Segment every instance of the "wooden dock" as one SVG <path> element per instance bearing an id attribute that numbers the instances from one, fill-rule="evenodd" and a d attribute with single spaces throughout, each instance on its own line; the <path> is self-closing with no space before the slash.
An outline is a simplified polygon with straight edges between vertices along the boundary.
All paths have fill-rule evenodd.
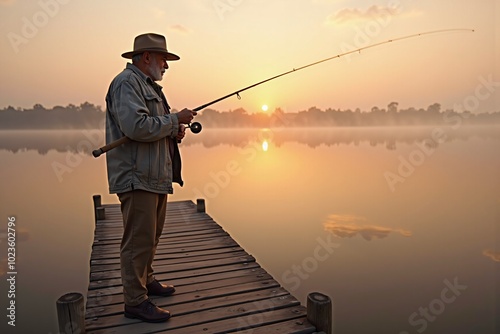
<path id="1" fill-rule="evenodd" d="M 119 249 L 122 231 L 122 218 L 119 205 L 101 205 L 94 195 L 96 218 L 95 233 L 90 264 L 90 279 L 87 297 L 84 325 L 86 333 L 169 333 L 173 334 L 194 333 L 293 333 L 302 334 L 318 332 L 308 319 L 316 319 L 307 315 L 307 309 L 269 274 L 219 225 L 204 211 L 204 200 L 196 204 L 190 201 L 168 202 L 164 231 L 159 244 L 154 262 L 156 279 L 176 286 L 176 293 L 168 297 L 151 297 L 156 304 L 172 312 L 172 318 L 163 323 L 147 323 L 124 317 L 119 255 Z"/>

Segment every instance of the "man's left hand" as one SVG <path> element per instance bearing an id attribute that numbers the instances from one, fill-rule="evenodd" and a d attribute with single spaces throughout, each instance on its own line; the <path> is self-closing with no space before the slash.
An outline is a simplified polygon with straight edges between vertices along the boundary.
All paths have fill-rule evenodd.
<path id="1" fill-rule="evenodd" d="M 179 124 L 179 129 L 177 137 L 176 137 L 178 141 L 181 141 L 185 136 L 185 125 L 183 124 Z"/>

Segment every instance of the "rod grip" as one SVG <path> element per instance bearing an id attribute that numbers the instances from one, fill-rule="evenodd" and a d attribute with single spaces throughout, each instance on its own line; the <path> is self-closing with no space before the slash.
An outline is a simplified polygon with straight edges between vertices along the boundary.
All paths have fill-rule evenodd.
<path id="1" fill-rule="evenodd" d="M 93 151 L 92 154 L 96 159 L 98 157 L 110 150 L 116 147 L 126 143 L 130 141 L 130 139 L 129 138 L 124 136 L 124 137 L 112 142 L 111 143 Z"/>

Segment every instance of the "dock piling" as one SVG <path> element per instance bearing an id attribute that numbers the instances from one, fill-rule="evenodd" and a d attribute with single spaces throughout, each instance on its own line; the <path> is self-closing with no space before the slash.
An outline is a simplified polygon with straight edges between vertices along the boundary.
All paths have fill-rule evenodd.
<path id="1" fill-rule="evenodd" d="M 204 199 L 197 199 L 197 212 L 201 212 L 205 213 L 206 212 L 205 201 Z"/>
<path id="2" fill-rule="evenodd" d="M 316 327 L 317 331 L 321 331 L 327 334 L 333 334 L 332 319 L 332 303 L 330 297 L 323 294 L 317 292 L 313 292 L 308 295 L 307 300 L 307 317 L 308 321 Z"/>
<path id="3" fill-rule="evenodd" d="M 56 304 L 59 328 L 60 333 L 71 334 L 85 334 L 85 317 L 84 298 L 81 293 L 69 293 L 62 296 L 57 300 Z"/>
<path id="4" fill-rule="evenodd" d="M 96 223 L 98 221 L 96 220 L 101 220 L 105 219 L 105 210 L 103 206 L 102 205 L 101 199 L 101 195 L 93 195 L 94 208 L 95 218 Z"/>

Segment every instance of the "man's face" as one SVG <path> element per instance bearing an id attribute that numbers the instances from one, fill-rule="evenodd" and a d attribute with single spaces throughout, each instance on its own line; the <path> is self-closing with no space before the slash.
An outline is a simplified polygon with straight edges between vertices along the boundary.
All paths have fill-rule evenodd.
<path id="1" fill-rule="evenodd" d="M 149 76 L 155 81 L 161 81 L 165 72 L 166 69 L 168 69 L 168 65 L 167 60 L 165 55 L 158 53 L 151 53 L 150 55 L 149 72 Z"/>

